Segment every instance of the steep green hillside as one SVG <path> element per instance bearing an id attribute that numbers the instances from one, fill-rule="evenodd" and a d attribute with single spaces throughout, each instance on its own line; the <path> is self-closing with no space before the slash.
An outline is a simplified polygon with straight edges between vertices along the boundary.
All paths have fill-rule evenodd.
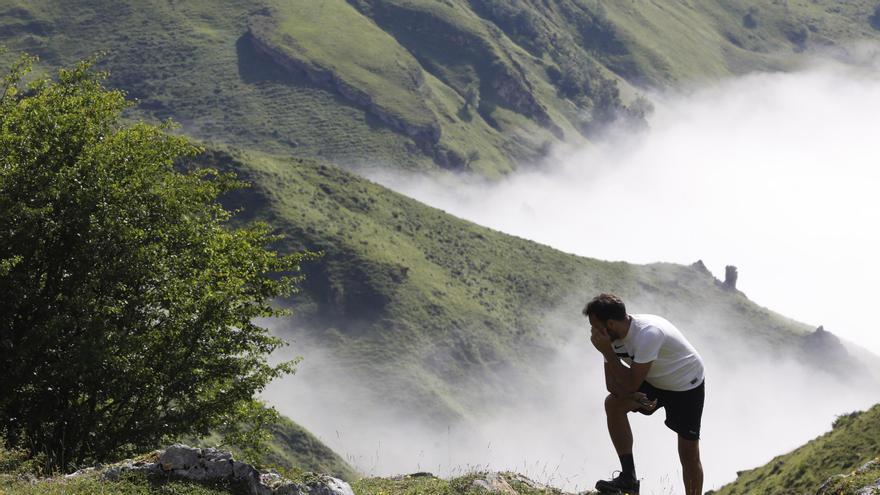
<path id="1" fill-rule="evenodd" d="M 638 120 L 646 105 L 634 99 L 633 85 L 684 85 L 691 81 L 762 69 L 784 69 L 792 66 L 792 53 L 877 36 L 869 21 L 875 4 L 869 1 L 795 0 L 757 2 L 742 0 L 683 1 L 511 0 L 237 0 L 225 2 L 145 0 L 103 1 L 0 0 L 0 43 L 41 56 L 44 68 L 56 67 L 105 50 L 102 65 L 111 72 L 111 82 L 142 102 L 136 114 L 153 118 L 175 117 L 188 133 L 205 140 L 281 154 L 315 157 L 343 164 L 378 163 L 427 170 L 436 166 L 473 170 L 488 176 L 503 174 L 522 162 L 540 158 L 555 142 L 581 142 L 618 114 Z"/>
<path id="2" fill-rule="evenodd" d="M 311 338 L 341 357 L 355 376 L 369 376 L 374 390 L 365 392 L 424 413 L 425 417 L 444 421 L 474 414 L 478 406 L 518 395 L 510 372 L 531 381 L 531 373 L 571 335 L 572 327 L 545 321 L 549 314 L 560 311 L 577 317 L 586 298 L 600 291 L 612 291 L 638 305 L 660 311 L 700 338 L 718 343 L 789 350 L 800 360 L 831 353 L 831 358 L 814 360 L 832 373 L 849 360 L 834 337 L 810 332 L 809 328 L 756 305 L 739 292 L 723 289 L 704 267 L 667 264 L 638 265 L 581 258 L 463 221 L 334 167 L 306 160 L 280 159 L 254 153 L 213 153 L 203 159 L 210 165 L 241 171 L 256 186 L 233 202 L 253 205 L 252 213 L 265 218 L 287 236 L 283 249 L 297 250 L 304 247 L 325 252 L 324 257 L 306 267 L 305 300 L 293 325 L 309 328 Z M 771 361 L 781 354 L 754 353 Z"/>
<path id="3" fill-rule="evenodd" d="M 797 494 L 812 494 L 829 477 L 854 470 L 867 462 L 880 456 L 880 404 L 866 411 L 854 413 L 837 418 L 831 431 L 813 440 L 791 452 L 777 457 L 764 466 L 751 470 L 740 472 L 736 481 L 723 487 L 714 493 L 718 495 L 751 494 L 759 493 L 768 495 Z"/>
<path id="4" fill-rule="evenodd" d="M 205 438 L 184 438 L 175 440 L 188 445 L 203 447 L 221 447 L 230 449 L 238 458 L 247 460 L 263 467 L 267 467 L 293 473 L 312 472 L 328 474 L 346 481 L 354 481 L 361 475 L 336 453 L 306 429 L 287 417 L 281 416 L 267 427 L 269 438 L 264 447 L 257 452 L 247 454 L 234 445 L 223 446 L 221 436 L 215 433 Z"/>
<path id="5" fill-rule="evenodd" d="M 279 421 L 269 427 L 272 437 L 266 450 L 261 459 L 263 465 L 272 466 L 286 470 L 294 470 L 329 474 L 346 481 L 353 481 L 361 476 L 336 453 L 308 431 L 288 418 L 281 417 Z"/>

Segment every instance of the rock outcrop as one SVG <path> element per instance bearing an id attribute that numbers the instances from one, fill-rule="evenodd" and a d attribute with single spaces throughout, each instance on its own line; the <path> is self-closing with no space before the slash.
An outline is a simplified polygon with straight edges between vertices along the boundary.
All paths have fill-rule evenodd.
<path id="1" fill-rule="evenodd" d="M 691 266 L 703 275 L 712 276 L 711 272 L 707 267 L 704 262 L 700 259 L 695 262 Z"/>
<path id="2" fill-rule="evenodd" d="M 498 473 L 487 473 L 486 475 L 474 480 L 471 484 L 472 488 L 489 493 L 495 493 L 509 495 L 517 495 L 517 492 L 510 485 L 503 476 Z"/>
<path id="3" fill-rule="evenodd" d="M 802 351 L 807 358 L 814 362 L 816 367 L 848 381 L 852 382 L 856 380 L 864 381 L 865 386 L 877 386 L 876 381 L 872 380 L 872 375 L 863 362 L 855 360 L 837 336 L 826 330 L 820 325 L 815 331 L 804 336 L 801 341 Z"/>
<path id="4" fill-rule="evenodd" d="M 126 472 L 138 472 L 150 476 L 160 476 L 206 483 L 222 483 L 236 488 L 247 495 L 355 495 L 348 483 L 330 476 L 317 474 L 307 476 L 305 481 L 299 483 L 288 480 L 273 472 L 261 472 L 252 465 L 235 460 L 231 453 L 211 448 L 196 448 L 181 444 L 175 444 L 163 450 L 155 452 L 143 459 L 124 462 L 99 468 L 93 468 L 75 473 L 71 477 L 87 471 L 97 471 L 107 479 L 117 479 Z"/>
<path id="5" fill-rule="evenodd" d="M 825 481 L 817 491 L 817 495 L 880 495 L 880 457 L 868 462 L 849 475 L 837 475 L 832 477 Z"/>
<path id="6" fill-rule="evenodd" d="M 738 271 L 737 267 L 732 265 L 725 266 L 725 279 L 723 283 L 723 288 L 730 290 L 735 290 L 738 278 Z"/>

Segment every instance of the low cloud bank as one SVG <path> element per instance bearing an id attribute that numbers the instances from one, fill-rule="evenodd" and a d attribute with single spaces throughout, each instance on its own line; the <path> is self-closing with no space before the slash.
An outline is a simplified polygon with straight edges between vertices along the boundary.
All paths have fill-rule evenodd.
<path id="1" fill-rule="evenodd" d="M 819 325 L 880 355 L 880 335 L 869 315 L 875 304 L 880 268 L 876 255 L 880 250 L 880 144 L 880 72 L 874 64 L 867 67 L 826 62 L 798 73 L 757 74 L 735 79 L 686 94 L 655 95 L 656 108 L 647 132 L 617 138 L 584 150 L 562 151 L 538 168 L 516 174 L 495 185 L 464 176 L 440 180 L 378 172 L 369 173 L 373 179 L 418 200 L 473 222 L 583 256 L 640 263 L 665 261 L 689 264 L 701 258 L 720 279 L 727 263 L 740 267 L 740 288 L 754 301 L 793 318 Z"/>
<path id="2" fill-rule="evenodd" d="M 619 464 L 606 431 L 603 405 L 605 394 L 600 356 L 588 342 L 578 300 L 554 310 L 548 325 L 569 329 L 570 340 L 539 373 L 545 386 L 536 390 L 534 383 L 522 384 L 509 403 L 489 405 L 475 423 L 430 424 L 423 411 L 407 411 L 371 392 L 381 388 L 367 377 L 353 374 L 340 359 L 299 337 L 292 351 L 306 356 L 297 374 L 274 383 L 265 393 L 270 402 L 318 436 L 364 474 L 381 477 L 427 470 L 441 476 L 455 476 L 474 470 L 514 470 L 539 481 L 573 491 L 591 488 L 597 479 L 610 477 Z M 880 400 L 879 391 L 865 391 L 818 371 L 809 364 L 781 356 L 771 361 L 744 344 L 741 348 L 713 345 L 712 333 L 682 327 L 707 362 L 707 396 L 701 447 L 708 490 L 735 479 L 736 471 L 759 466 L 827 431 L 836 415 L 866 408 Z M 681 484 L 675 434 L 663 426 L 663 410 L 650 417 L 631 415 L 637 468 L 646 495 L 679 493 Z M 650 307 L 636 302 L 631 305 L 634 312 L 648 311 Z M 711 321 L 718 316 L 703 315 L 702 321 Z"/>

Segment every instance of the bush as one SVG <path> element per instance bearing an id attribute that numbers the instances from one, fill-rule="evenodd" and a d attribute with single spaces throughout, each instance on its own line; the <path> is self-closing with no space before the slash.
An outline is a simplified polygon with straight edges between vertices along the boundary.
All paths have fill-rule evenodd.
<path id="1" fill-rule="evenodd" d="M 255 438 L 253 427 L 272 418 L 253 398 L 271 379 L 293 371 L 293 361 L 270 366 L 266 357 L 283 343 L 252 322 L 255 318 L 281 315 L 269 301 L 294 290 L 299 279 L 290 276 L 308 253 L 283 256 L 266 248 L 275 238 L 263 223 L 230 228 L 231 214 L 216 201 L 219 196 L 243 185 L 232 176 L 188 164 L 201 150 L 185 138 L 168 134 L 169 125 L 122 124 L 121 113 L 129 105 L 121 92 L 103 88 L 104 75 L 93 71 L 89 61 L 59 72 L 57 81 L 39 79 L 26 85 L 23 81 L 32 60 L 22 57 L 0 84 L 0 366 L 5 371 L 0 390 L 0 432 L 5 432 L 7 446 L 24 448 L 30 456 L 44 458 L 46 470 L 67 470 L 82 463 L 108 460 L 150 447 L 180 435 L 202 435 L 219 428 L 238 440 Z"/>

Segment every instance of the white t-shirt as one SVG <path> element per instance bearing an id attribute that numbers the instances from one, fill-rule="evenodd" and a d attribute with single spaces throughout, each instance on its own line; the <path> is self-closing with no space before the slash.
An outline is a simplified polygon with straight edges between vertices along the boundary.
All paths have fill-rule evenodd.
<path id="1" fill-rule="evenodd" d="M 646 378 L 647 382 L 657 388 L 672 391 L 685 391 L 698 387 L 704 381 L 704 368 L 701 356 L 674 325 L 662 317 L 647 314 L 633 315 L 629 330 L 624 339 L 612 341 L 612 345 L 618 357 L 631 366 L 633 362 L 640 363 L 653 362 Z"/>

